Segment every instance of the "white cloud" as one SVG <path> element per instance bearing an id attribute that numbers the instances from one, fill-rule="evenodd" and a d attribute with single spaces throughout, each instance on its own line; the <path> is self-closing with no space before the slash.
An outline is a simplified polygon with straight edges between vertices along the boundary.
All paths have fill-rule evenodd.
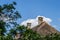
<path id="1" fill-rule="evenodd" d="M 44 16 L 38 16 L 34 19 L 28 19 L 22 22 L 21 25 L 27 26 L 27 23 L 31 23 L 31 28 L 37 25 L 38 25 L 38 17 L 43 17 L 43 20 L 47 22 L 48 23 L 52 22 L 52 20 L 51 19 Z"/>
<path id="2" fill-rule="evenodd" d="M 44 16 L 39 16 L 36 18 L 41 17 L 43 17 L 43 20 L 48 23 L 51 23 L 52 21 L 53 20 Z"/>

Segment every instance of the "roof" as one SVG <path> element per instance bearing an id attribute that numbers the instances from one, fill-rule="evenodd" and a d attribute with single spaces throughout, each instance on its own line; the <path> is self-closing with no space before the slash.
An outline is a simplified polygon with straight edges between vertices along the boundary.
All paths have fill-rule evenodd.
<path id="1" fill-rule="evenodd" d="M 59 33 L 59 31 L 58 31 L 50 25 L 48 23 L 44 22 L 42 22 L 42 23 L 38 25 L 33 28 L 32 29 L 32 30 L 37 32 L 38 33 L 42 35 L 48 35 L 54 33 Z"/>

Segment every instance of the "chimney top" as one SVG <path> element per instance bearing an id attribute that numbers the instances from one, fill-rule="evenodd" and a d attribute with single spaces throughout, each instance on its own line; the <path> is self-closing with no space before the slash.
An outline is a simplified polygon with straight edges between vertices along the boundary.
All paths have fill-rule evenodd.
<path id="1" fill-rule="evenodd" d="M 27 23 L 27 27 L 30 28 L 31 28 L 31 23 Z"/>
<path id="2" fill-rule="evenodd" d="M 38 17 L 38 24 L 41 24 L 43 21 L 43 17 Z"/>
<path id="3" fill-rule="evenodd" d="M 38 17 L 38 20 L 43 21 L 43 17 Z"/>

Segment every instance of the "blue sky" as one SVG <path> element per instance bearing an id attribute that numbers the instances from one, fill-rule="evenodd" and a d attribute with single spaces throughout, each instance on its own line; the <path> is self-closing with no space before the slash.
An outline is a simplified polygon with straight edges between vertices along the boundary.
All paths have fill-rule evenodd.
<path id="1" fill-rule="evenodd" d="M 58 30 L 60 30 L 60 14 L 59 16 L 60 12 L 60 0 L 0 0 L 0 5 L 7 3 L 5 4 L 9 3 L 13 3 L 11 2 L 16 1 L 17 2 L 16 9 L 17 10 L 19 11 L 22 17 L 19 21 L 18 19 L 18 23 L 20 23 L 25 20 L 32 18 L 32 19 L 35 18 L 37 18 L 35 17 L 39 15 L 47 17 L 52 19 L 52 21 L 51 25 L 55 25 L 55 28 Z"/>

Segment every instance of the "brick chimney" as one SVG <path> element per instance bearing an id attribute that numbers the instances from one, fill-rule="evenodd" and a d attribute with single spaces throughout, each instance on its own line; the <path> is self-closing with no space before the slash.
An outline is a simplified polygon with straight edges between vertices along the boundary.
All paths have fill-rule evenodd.
<path id="1" fill-rule="evenodd" d="M 31 23 L 27 23 L 27 28 L 30 29 L 31 27 Z"/>
<path id="2" fill-rule="evenodd" d="M 43 21 L 43 17 L 38 17 L 38 25 L 40 25 Z"/>

